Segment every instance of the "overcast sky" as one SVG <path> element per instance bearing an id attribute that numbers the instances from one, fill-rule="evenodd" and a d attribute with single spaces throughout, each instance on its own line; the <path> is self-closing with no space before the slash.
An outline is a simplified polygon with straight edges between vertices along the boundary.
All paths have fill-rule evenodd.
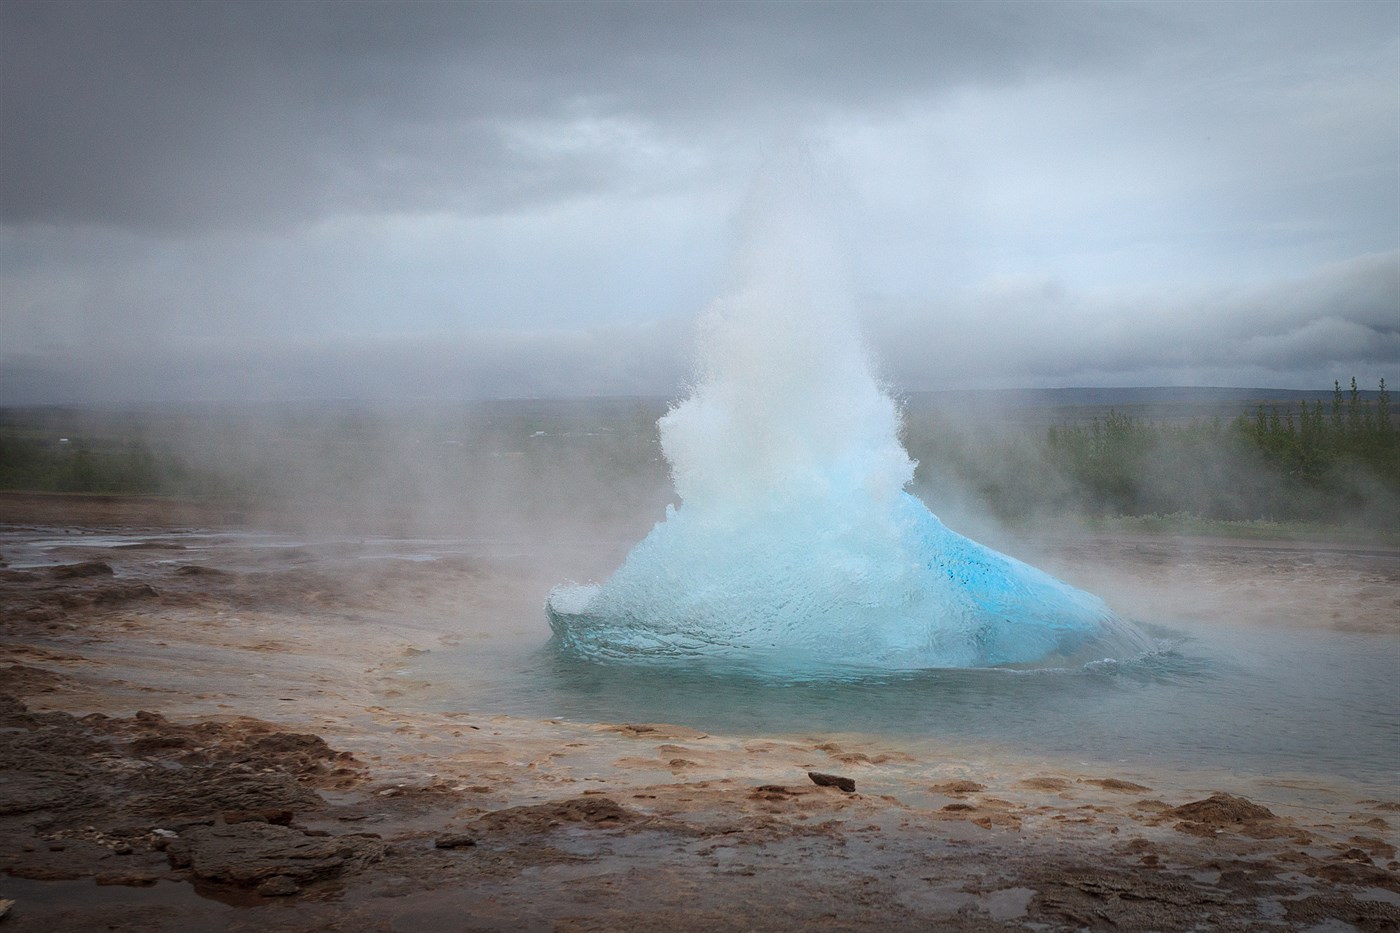
<path id="1" fill-rule="evenodd" d="M 0 404 L 189 399 L 674 394 L 687 377 L 696 317 L 723 289 L 746 192 L 772 151 L 800 138 L 819 156 L 848 254 L 852 294 L 885 376 L 900 388 L 1177 384 L 1322 388 L 1337 379 L 1400 379 L 1400 3 L 469 3 L 2 3 L 0 13 Z"/>

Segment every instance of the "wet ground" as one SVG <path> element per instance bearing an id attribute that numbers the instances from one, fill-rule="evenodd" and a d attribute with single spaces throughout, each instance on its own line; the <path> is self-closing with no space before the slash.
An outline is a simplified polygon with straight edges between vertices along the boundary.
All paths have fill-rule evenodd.
<path id="1" fill-rule="evenodd" d="M 1400 789 L 1314 767 L 1305 773 L 1235 768 L 1228 755 L 1205 749 L 1190 766 L 967 740 L 918 741 L 864 729 L 803 728 L 789 717 L 777 729 L 702 729 L 642 715 L 619 719 L 525 715 L 467 689 L 451 704 L 424 671 L 427 660 L 475 651 L 485 657 L 540 636 L 542 595 L 551 582 L 603 572 L 625 543 L 547 549 L 531 542 L 296 538 L 259 532 L 228 516 L 146 509 L 92 512 L 70 502 L 41 516 L 12 509 L 0 532 L 0 897 L 13 902 L 2 924 L 13 930 L 688 930 L 885 929 L 992 930 L 1389 930 L 1400 924 Z M 1103 595 L 1124 614 L 1187 627 L 1226 617 L 1242 631 L 1400 639 L 1400 554 L 1391 551 L 1192 541 L 1077 538 L 1026 542 L 1021 555 Z M 855 791 L 816 784 L 810 772 L 850 778 Z"/>

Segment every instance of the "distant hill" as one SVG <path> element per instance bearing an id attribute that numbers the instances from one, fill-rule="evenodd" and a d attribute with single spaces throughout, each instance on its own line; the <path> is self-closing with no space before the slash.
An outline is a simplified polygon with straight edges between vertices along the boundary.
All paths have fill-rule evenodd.
<path id="1" fill-rule="evenodd" d="M 303 399 L 274 402 L 205 402 L 118 406 L 55 405 L 0 407 L 0 429 L 24 427 L 44 434 L 67 433 L 121 436 L 160 433 L 160 426 L 179 427 L 188 422 L 290 422 L 365 414 L 381 418 L 409 417 L 419 424 L 439 423 L 444 430 L 466 424 L 521 422 L 551 433 L 587 423 L 653 423 L 676 400 L 657 396 L 622 397 L 506 398 L 463 401 Z M 1302 402 L 1330 405 L 1332 390 L 1208 387 L 1071 387 L 1042 389 L 953 390 L 898 393 L 898 398 L 910 416 L 948 417 L 971 416 L 989 425 L 1030 426 L 1085 422 L 1113 411 L 1148 420 L 1174 422 L 1219 417 L 1227 421 L 1262 406 L 1295 411 Z M 1379 393 L 1364 389 L 1360 397 L 1372 402 Z"/>
<path id="2" fill-rule="evenodd" d="M 1219 418 L 1230 421 L 1241 414 L 1251 413 L 1259 406 L 1295 412 L 1302 403 L 1331 405 L 1333 390 L 1173 386 L 1169 387 L 1078 387 L 1041 389 L 957 390 L 906 393 L 901 397 L 909 415 L 958 417 L 962 413 L 995 423 L 1028 426 L 1086 422 L 1112 411 L 1155 422 L 1188 422 L 1192 420 Z M 1358 393 L 1363 400 L 1374 400 L 1380 393 L 1372 389 Z"/>

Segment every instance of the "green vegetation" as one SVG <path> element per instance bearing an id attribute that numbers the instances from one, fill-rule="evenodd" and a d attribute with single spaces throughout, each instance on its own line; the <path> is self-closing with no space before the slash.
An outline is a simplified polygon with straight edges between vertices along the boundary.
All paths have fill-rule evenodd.
<path id="1" fill-rule="evenodd" d="M 1151 535 L 1183 535 L 1203 537 L 1221 537 L 1265 541 L 1323 541 L 1353 544 L 1400 544 L 1400 533 L 1390 529 L 1332 522 L 1276 521 L 1257 520 L 1231 521 L 1204 518 L 1186 513 L 1166 515 L 1124 516 L 1097 517 L 1084 520 L 1085 527 L 1094 532 Z"/>
<path id="2" fill-rule="evenodd" d="M 102 439 L 40 439 L 20 434 L 0 434 L 0 489 L 46 492 L 134 495 L 158 495 L 209 498 L 224 494 L 226 484 L 213 474 L 197 474 L 180 458 L 165 452 L 159 455 L 143 440 L 113 441 Z"/>
<path id="3" fill-rule="evenodd" d="M 1015 436 L 990 447 L 958 443 L 950 455 L 933 446 L 914 451 L 929 458 L 929 473 L 945 472 L 970 487 L 983 505 L 1004 521 L 1020 523 L 1051 515 L 1076 514 L 1096 523 L 1133 516 L 1138 527 L 1254 535 L 1285 522 L 1314 531 L 1339 528 L 1392 534 L 1400 525 L 1400 444 L 1384 379 L 1373 399 L 1363 399 L 1353 379 L 1349 393 L 1336 383 L 1330 407 L 1319 401 L 1298 403 L 1297 410 L 1261 405 L 1229 422 L 1216 418 L 1181 424 L 1141 420 L 1114 410 L 1085 424 L 1064 423 L 1049 427 L 1041 440 Z"/>
<path id="4" fill-rule="evenodd" d="M 0 489 L 175 497 L 220 501 L 232 507 L 299 508 L 327 515 L 352 514 L 358 528 L 473 527 L 492 521 L 553 527 L 563 518 L 587 529 L 657 514 L 671 496 L 655 430 L 661 400 L 616 399 L 568 401 L 524 400 L 378 409 L 338 404 L 209 407 L 127 413 L 50 408 L 0 410 Z M 939 515 L 990 514 L 1010 525 L 1031 525 L 1068 519 L 1107 530 L 1262 537 L 1400 540 L 1400 439 L 1384 380 L 1378 392 L 1361 392 L 1353 380 L 1349 390 L 1307 394 L 1307 402 L 1154 401 L 1127 412 L 1094 404 L 1013 404 L 987 409 L 970 393 L 908 413 L 905 442 L 919 463 L 915 489 Z"/>

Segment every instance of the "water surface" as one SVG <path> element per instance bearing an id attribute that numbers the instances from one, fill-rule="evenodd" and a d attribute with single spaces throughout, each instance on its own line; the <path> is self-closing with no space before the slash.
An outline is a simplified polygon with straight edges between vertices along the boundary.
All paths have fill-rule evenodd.
<path id="1" fill-rule="evenodd" d="M 1381 787 L 1394 785 L 1400 760 L 1400 702 L 1397 698 L 1400 640 L 1391 635 L 1314 630 L 1271 632 L 1254 629 L 1204 626 L 1190 631 L 1155 630 L 1160 650 L 1134 661 L 1093 663 L 1069 670 L 952 669 L 786 680 L 734 668 L 687 665 L 663 669 L 599 664 L 563 659 L 549 646 L 459 649 L 422 656 L 410 676 L 431 681 L 431 704 L 438 709 L 484 709 L 490 712 L 585 722 L 667 722 L 712 732 L 743 735 L 863 733 L 920 745 L 976 744 L 1085 762 L 1154 768 L 1221 769 L 1254 775 L 1338 776 Z"/>

